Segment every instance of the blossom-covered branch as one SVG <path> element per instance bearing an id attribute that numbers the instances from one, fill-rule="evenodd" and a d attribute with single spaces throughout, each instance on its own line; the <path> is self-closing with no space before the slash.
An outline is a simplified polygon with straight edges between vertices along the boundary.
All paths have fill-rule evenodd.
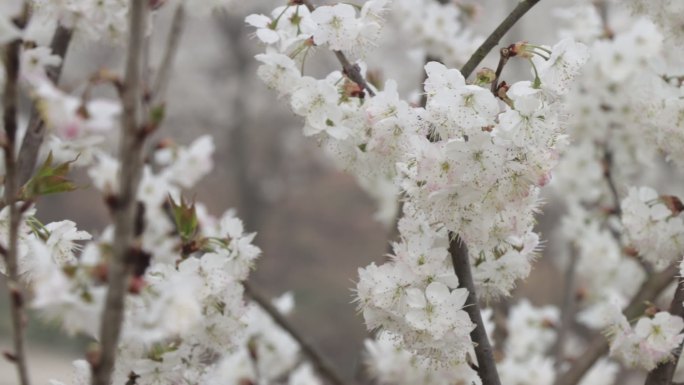
<path id="1" fill-rule="evenodd" d="M 288 333 L 293 338 L 297 341 L 302 352 L 314 367 L 318 373 L 326 379 L 333 385 L 345 385 L 345 381 L 342 378 L 336 371 L 333 365 L 318 351 L 310 344 L 304 336 L 292 327 L 288 321 L 274 305 L 255 290 L 249 283 L 245 282 L 244 285 L 246 295 L 259 305 L 273 320 L 277 325 Z"/>
<path id="2" fill-rule="evenodd" d="M 509 14 L 479 47 L 471 57 L 461 69 L 461 72 L 465 78 L 470 76 L 480 63 L 493 48 L 499 44 L 499 42 L 503 37 L 533 6 L 537 4 L 540 0 L 523 0 L 517 4 L 513 11 Z"/>
<path id="3" fill-rule="evenodd" d="M 355 64 L 351 63 L 344 53 L 340 50 L 333 50 L 334 54 L 341 65 L 346 76 L 358 85 L 362 90 L 366 90 L 370 96 L 375 96 L 375 92 L 370 88 L 366 80 L 361 73 L 359 66 Z M 300 0 L 302 4 L 304 4 L 310 12 L 314 12 L 315 7 L 310 0 Z"/>
<path id="4" fill-rule="evenodd" d="M 25 300 L 19 274 L 19 228 L 22 220 L 23 210 L 19 205 L 18 196 L 19 183 L 17 165 L 15 156 L 18 128 L 19 81 L 20 71 L 20 54 L 22 39 L 16 36 L 4 48 L 4 62 L 6 73 L 2 104 L 3 110 L 4 137 L 2 141 L 5 171 L 4 182 L 4 199 L 9 208 L 9 226 L 8 239 L 3 240 L 2 254 L 7 273 L 6 283 L 8 288 L 11 316 L 13 345 L 14 350 L 9 357 L 16 365 L 20 385 L 30 385 L 29 375 L 24 336 L 26 319 L 25 308 Z M 29 3 L 22 0 L 19 12 L 12 21 L 16 27 L 21 30 L 26 26 L 29 16 Z"/>
<path id="5" fill-rule="evenodd" d="M 645 385 L 671 385 L 674 374 L 681 357 L 682 351 L 682 344 L 680 343 L 673 353 L 673 357 L 668 361 L 657 366 L 657 368 L 650 372 L 646 380 Z M 679 274 L 675 293 L 669 310 L 670 314 L 684 318 L 684 281 Z"/>
<path id="6" fill-rule="evenodd" d="M 107 297 L 100 324 L 100 352 L 96 361 L 92 363 L 93 369 L 92 385 L 109 385 L 116 358 L 124 316 L 125 298 L 135 257 L 135 247 L 136 228 L 137 193 L 143 166 L 142 154 L 145 135 L 140 117 L 141 91 L 141 63 L 143 51 L 143 36 L 147 33 L 148 3 L 144 1 L 131 0 L 130 5 L 128 49 L 122 99 L 123 109 L 119 157 L 121 164 L 119 179 L 119 189 L 112 203 L 115 229 L 112 257 L 108 267 L 108 284 Z"/>
<path id="7" fill-rule="evenodd" d="M 475 324 L 475 328 L 471 331 L 470 336 L 475 344 L 475 353 L 477 360 L 477 371 L 483 385 L 501 385 L 497 368 L 492 349 L 483 320 L 475 289 L 475 285 L 473 280 L 467 246 L 455 234 L 450 234 L 451 239 L 449 249 L 455 272 L 463 286 L 469 292 L 464 309 L 470 318 Z"/>
<path id="8" fill-rule="evenodd" d="M 646 302 L 651 301 L 670 285 L 679 272 L 676 267 L 672 266 L 665 270 L 654 274 L 642 285 L 640 289 L 623 312 L 628 319 L 634 319 L 643 313 L 647 306 Z M 609 342 L 601 336 L 596 336 L 596 338 L 592 338 L 590 345 L 584 351 L 575 361 L 569 369 L 560 375 L 554 385 L 577 385 L 583 377 L 595 363 L 609 351 Z"/>
<path id="9" fill-rule="evenodd" d="M 185 23 L 186 15 L 185 5 L 180 3 L 174 12 L 173 18 L 170 29 L 161 63 L 157 72 L 152 89 L 153 103 L 152 102 L 153 109 L 163 99 L 171 77 L 173 66 L 180 42 Z"/>
<path id="10" fill-rule="evenodd" d="M 44 140 L 46 128 L 45 123 L 37 110 L 37 106 L 32 106 L 29 122 L 19 151 L 17 163 L 18 165 L 18 180 L 20 185 L 29 180 L 35 168 L 38 158 L 39 150 Z M 58 83 L 62 70 L 65 57 L 72 40 L 73 34 L 73 29 L 58 23 L 50 45 L 50 49 L 54 55 L 59 56 L 61 59 L 57 65 L 49 66 L 46 70 L 47 77 L 54 83 Z"/>

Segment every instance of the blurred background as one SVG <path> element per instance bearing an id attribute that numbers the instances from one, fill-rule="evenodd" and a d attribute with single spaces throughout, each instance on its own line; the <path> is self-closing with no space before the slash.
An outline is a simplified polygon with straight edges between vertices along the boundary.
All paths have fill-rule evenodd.
<path id="1" fill-rule="evenodd" d="M 289 290 L 295 295 L 296 306 L 292 321 L 295 328 L 306 333 L 313 345 L 323 351 L 347 378 L 353 377 L 361 358 L 362 345 L 367 333 L 352 301 L 352 291 L 358 268 L 382 259 L 388 248 L 391 231 L 374 219 L 376 203 L 356 185 L 354 178 L 337 169 L 325 156 L 314 140 L 305 138 L 301 133 L 302 121 L 257 78 L 255 55 L 263 50 L 242 20 L 250 13 L 267 13 L 285 1 L 249 0 L 227 14 L 217 15 L 210 21 L 189 18 L 168 95 L 168 118 L 155 139 L 172 138 L 176 143 L 187 144 L 202 134 L 212 134 L 216 143 L 215 170 L 189 194 L 205 204 L 215 216 L 234 207 L 248 230 L 258 232 L 255 242 L 264 251 L 251 278 L 254 287 L 267 296 L 277 296 Z M 35 384 L 45 384 L 49 378 L 70 379 L 71 361 L 82 357 L 86 341 L 66 338 L 56 329 L 30 314 L 28 334 L 30 365 Z M 406 97 L 421 87 L 423 58 L 396 38 L 399 20 L 390 20 L 385 29 L 383 42 L 365 58 L 370 69 L 382 77 L 398 79 L 401 93 Z M 43 223 L 66 219 L 74 220 L 80 228 L 97 235 L 109 221 L 101 196 L 95 189 L 85 187 L 76 192 L 42 199 L 37 210 Z M 76 41 L 69 52 L 61 85 L 66 89 L 77 88 L 87 76 L 101 68 L 120 69 L 124 54 L 120 47 Z M 555 250 L 547 247 L 528 280 L 516 290 L 516 296 L 528 296 L 535 305 L 561 304 L 562 276 L 551 262 Z M 550 9 L 569 1 L 547 0 L 538 5 L 502 40 L 502 45 L 524 39 L 539 44 L 552 43 L 555 39 Z M 480 11 L 472 26 L 484 36 L 489 33 L 518 2 L 511 0 L 484 0 L 476 2 Z M 324 74 L 340 68 L 332 53 L 320 49 L 307 63 L 307 73 Z M 9 321 L 5 285 L 0 285 L 0 350 L 11 350 Z M 153 42 L 153 58 L 159 58 L 172 11 L 167 8 L 156 17 L 157 28 Z M 550 234 L 556 223 L 559 208 L 551 198 L 540 221 L 541 235 Z M 12 366 L 0 359 L 0 385 L 15 384 Z M 505 79 L 513 79 L 525 75 L 514 63 L 506 69 Z M 89 183 L 82 171 L 75 176 L 82 187 Z M 497 56 L 490 55 L 484 65 L 495 68 Z"/>

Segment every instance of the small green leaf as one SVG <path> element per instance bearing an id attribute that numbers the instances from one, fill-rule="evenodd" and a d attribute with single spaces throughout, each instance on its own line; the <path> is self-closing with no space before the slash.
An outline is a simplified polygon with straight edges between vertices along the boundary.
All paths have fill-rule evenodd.
<path id="1" fill-rule="evenodd" d="M 181 195 L 180 204 L 176 203 L 169 195 L 169 200 L 177 229 L 184 243 L 187 243 L 195 238 L 198 228 L 198 220 L 194 202 L 190 203 L 186 202 Z"/>
<path id="2" fill-rule="evenodd" d="M 161 104 L 151 109 L 149 119 L 151 124 L 156 125 L 154 126 L 158 125 L 164 120 L 166 112 L 165 105 Z"/>
<path id="3" fill-rule="evenodd" d="M 75 160 L 53 165 L 53 157 L 51 151 L 41 167 L 37 171 L 33 177 L 20 189 L 20 199 L 25 200 L 32 199 L 39 196 L 72 191 L 77 188 L 74 183 L 67 179 L 67 174 L 69 173 L 71 164 L 75 162 Z"/>

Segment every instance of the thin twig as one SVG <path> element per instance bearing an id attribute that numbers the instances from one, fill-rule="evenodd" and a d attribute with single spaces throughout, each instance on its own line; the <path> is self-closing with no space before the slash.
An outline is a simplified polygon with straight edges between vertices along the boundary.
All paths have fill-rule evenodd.
<path id="1" fill-rule="evenodd" d="M 271 302 L 255 291 L 253 287 L 246 282 L 244 284 L 245 294 L 260 306 L 274 321 L 279 326 L 289 334 L 296 340 L 304 354 L 315 368 L 319 374 L 326 378 L 332 385 L 344 385 L 345 383 L 340 375 L 335 370 L 331 363 L 319 352 L 296 330 L 291 326 L 289 322 L 271 303 Z"/>
<path id="2" fill-rule="evenodd" d="M 570 252 L 568 264 L 566 267 L 564 278 L 563 299 L 561 309 L 561 322 L 558 330 L 556 342 L 553 349 L 556 368 L 560 367 L 565 357 L 564 354 L 565 343 L 569 332 L 573 323 L 575 312 L 575 286 L 576 268 L 578 260 L 578 250 L 574 245 L 570 245 Z"/>
<path id="3" fill-rule="evenodd" d="M 607 143 L 605 146 L 603 160 L 603 170 L 604 178 L 609 188 L 613 201 L 614 206 L 613 210 L 615 214 L 618 218 L 622 217 L 621 207 L 619 195 L 612 173 L 613 157 L 612 151 L 609 149 Z"/>
<path id="4" fill-rule="evenodd" d="M 153 100 L 152 106 L 156 106 L 165 96 L 171 75 L 174 61 L 180 42 L 185 23 L 185 8 L 183 2 L 177 6 L 174 14 L 165 49 L 161 63 L 156 76 L 152 90 Z"/>
<path id="5" fill-rule="evenodd" d="M 143 51 L 143 37 L 146 32 L 146 25 L 148 9 L 148 1 L 131 0 L 128 51 L 125 77 L 122 98 L 123 109 L 121 141 L 119 151 L 119 160 L 121 164 L 119 179 L 120 189 L 113 208 L 115 229 L 112 258 L 109 265 L 107 298 L 100 325 L 100 342 L 101 346 L 99 358 L 93 365 L 92 385 L 110 385 L 124 316 L 124 301 L 131 269 L 129 258 L 134 234 L 136 207 L 136 195 L 141 176 L 142 164 L 142 152 L 145 136 L 141 134 L 140 114 L 141 96 L 141 63 Z"/>
<path id="6" fill-rule="evenodd" d="M 449 250 L 455 272 L 459 280 L 461 286 L 468 290 L 468 297 L 464 309 L 476 326 L 471 332 L 470 336 L 476 345 L 475 352 L 478 365 L 477 371 L 483 385 L 501 385 L 495 361 L 494 360 L 493 351 L 487 335 L 478 302 L 473 279 L 467 247 L 456 234 L 450 233 L 450 240 Z"/>
<path id="7" fill-rule="evenodd" d="M 43 142 L 45 131 L 45 125 L 35 105 L 31 109 L 28 127 L 24 136 L 17 160 L 18 168 L 18 185 L 23 185 L 29 180 L 36 166 L 39 150 Z M 66 53 L 71 42 L 73 33 L 72 29 L 65 27 L 60 24 L 56 29 L 51 44 L 52 53 L 63 58 L 58 66 L 49 66 L 46 71 L 49 79 L 54 83 L 58 83 L 66 57 Z"/>
<path id="8" fill-rule="evenodd" d="M 351 80 L 357 84 L 362 90 L 366 90 L 371 97 L 375 96 L 375 92 L 371 89 L 361 73 L 360 67 L 356 64 L 352 64 L 348 59 L 343 52 L 339 51 L 333 51 L 335 55 L 339 62 L 342 66 L 344 74 Z M 308 0 L 301 0 L 301 4 L 305 5 L 310 12 L 314 11 L 316 7 Z"/>
<path id="9" fill-rule="evenodd" d="M 633 319 L 642 314 L 646 308 L 645 302 L 652 300 L 656 297 L 666 288 L 678 274 L 678 269 L 671 265 L 669 268 L 661 272 L 653 274 L 641 287 L 623 313 L 624 313 L 627 319 Z M 593 365 L 597 361 L 609 351 L 609 343 L 604 337 L 599 335 L 594 337 L 589 345 L 568 370 L 557 379 L 554 385 L 576 385 Z"/>
<path id="10" fill-rule="evenodd" d="M 673 359 L 659 366 L 648 374 L 645 385 L 668 385 L 672 384 L 673 376 L 681 355 L 682 349 L 682 344 L 680 344 L 678 348 L 673 353 Z M 684 281 L 680 278 L 673 299 L 670 306 L 670 314 L 684 318 Z"/>
<path id="11" fill-rule="evenodd" d="M 495 73 L 495 77 L 491 85 L 491 92 L 495 95 L 497 95 L 498 83 L 504 68 L 511 56 L 510 50 L 507 46 L 500 49 L 500 58 Z"/>
<path id="12" fill-rule="evenodd" d="M 9 238 L 4 255 L 7 273 L 7 285 L 10 297 L 10 307 L 13 336 L 14 351 L 12 357 L 16 365 L 18 377 L 21 385 L 30 385 L 24 337 L 25 313 L 22 289 L 19 281 L 18 236 L 22 213 L 17 206 L 17 167 L 15 158 L 19 88 L 18 82 L 20 70 L 20 53 L 22 40 L 18 38 L 6 44 L 4 49 L 6 77 L 3 98 L 3 120 L 5 133 L 4 144 L 5 178 L 5 201 L 9 206 Z M 24 1 L 22 13 L 13 21 L 20 30 L 24 28 L 28 21 L 29 13 L 29 4 Z"/>
<path id="13" fill-rule="evenodd" d="M 476 68 L 492 49 L 499 44 L 499 42 L 503 37 L 516 23 L 520 18 L 524 15 L 536 4 L 541 0 L 523 0 L 514 9 L 489 36 L 480 46 L 462 68 L 461 72 L 465 78 L 468 78 Z"/>

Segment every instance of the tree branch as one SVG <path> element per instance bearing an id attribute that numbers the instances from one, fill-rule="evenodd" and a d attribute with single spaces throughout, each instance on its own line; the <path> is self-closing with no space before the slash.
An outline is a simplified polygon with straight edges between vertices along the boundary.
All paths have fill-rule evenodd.
<path id="1" fill-rule="evenodd" d="M 26 183 L 32 175 L 35 168 L 39 151 L 44 139 L 45 131 L 44 123 L 37 110 L 35 104 L 31 110 L 28 126 L 22 142 L 18 157 L 18 185 L 22 185 Z M 63 59 L 59 65 L 48 67 L 46 71 L 49 79 L 55 83 L 58 83 L 69 46 L 72 39 L 73 31 L 59 24 L 53 36 L 50 47 L 54 54 L 59 56 Z"/>
<path id="2" fill-rule="evenodd" d="M 627 319 L 634 319 L 643 313 L 646 307 L 645 302 L 651 300 L 661 293 L 671 282 L 678 275 L 678 269 L 671 265 L 669 268 L 661 272 L 653 274 L 641 287 L 639 291 L 634 297 L 623 313 L 624 313 Z M 599 359 L 609 351 L 609 342 L 602 336 L 595 336 L 590 344 L 569 369 L 561 376 L 556 380 L 555 385 L 576 385 L 593 365 Z"/>
<path id="3" fill-rule="evenodd" d="M 646 380 L 645 385 L 668 385 L 672 384 L 673 376 L 681 355 L 682 349 L 682 344 L 673 352 L 673 359 L 665 363 L 658 366 L 657 368 L 650 372 Z M 672 315 L 678 316 L 684 318 L 684 281 L 682 281 L 681 276 L 676 289 L 676 291 L 669 310 Z"/>
<path id="4" fill-rule="evenodd" d="M 603 167 L 603 175 L 609 188 L 614 205 L 613 211 L 618 218 L 622 217 L 621 207 L 621 203 L 618 192 L 617 187 L 614 180 L 612 171 L 613 161 L 613 156 L 612 152 L 608 147 L 607 142 L 604 146 Z"/>
<path id="5" fill-rule="evenodd" d="M 454 268 L 456 274 L 462 287 L 468 289 L 468 297 L 464 309 L 468 314 L 471 319 L 476 325 L 470 335 L 474 343 L 476 343 L 475 352 L 478 363 L 477 371 L 483 385 L 501 385 L 493 355 L 493 351 L 487 335 L 478 302 L 471 270 L 470 262 L 467 247 L 456 234 L 450 233 L 450 240 L 449 250 Z"/>
<path id="6" fill-rule="evenodd" d="M 575 284 L 576 268 L 578 260 L 578 253 L 577 249 L 574 245 L 570 245 L 570 252 L 568 264 L 565 271 L 564 277 L 563 300 L 561 308 L 561 323 L 558 331 L 557 338 L 553 351 L 556 368 L 560 367 L 564 357 L 564 349 L 567 336 L 573 323 L 575 312 Z"/>
<path id="7" fill-rule="evenodd" d="M 274 321 L 280 327 L 287 332 L 290 336 L 296 340 L 304 354 L 315 368 L 319 374 L 326 378 L 332 385 L 344 385 L 345 383 L 340 375 L 335 370 L 332 364 L 319 352 L 297 331 L 290 325 L 288 320 L 272 305 L 270 301 L 265 298 L 258 293 L 246 282 L 244 282 L 245 294 L 261 307 Z"/>
<path id="8" fill-rule="evenodd" d="M 143 37 L 146 32 L 146 25 L 148 10 L 148 1 L 130 0 L 129 38 L 126 70 L 122 98 L 123 107 L 121 140 L 119 150 L 119 160 L 121 164 L 119 179 L 119 191 L 114 208 L 114 218 L 115 230 L 112 255 L 109 265 L 107 298 L 100 325 L 100 340 L 101 348 L 99 358 L 93 365 L 92 385 L 110 385 L 112 373 L 114 366 L 124 314 L 125 296 L 131 270 L 129 258 L 134 236 L 136 206 L 136 196 L 141 176 L 142 164 L 142 152 L 145 135 L 142 135 L 140 120 L 141 100 L 141 63 L 143 52 Z"/>
<path id="9" fill-rule="evenodd" d="M 17 206 L 17 198 L 18 184 L 15 154 L 16 146 L 17 121 L 19 89 L 18 81 L 20 70 L 20 55 L 22 40 L 18 38 L 6 45 L 4 51 L 4 62 L 6 73 L 6 78 L 3 96 L 3 119 L 5 134 L 3 146 L 5 166 L 4 197 L 5 201 L 9 206 L 9 237 L 4 255 L 7 273 L 7 283 L 10 300 L 10 307 L 14 350 L 12 358 L 16 365 L 18 377 L 21 385 L 29 385 L 30 381 L 28 372 L 24 336 L 25 317 L 23 295 L 19 280 L 18 239 L 22 213 Z M 24 1 L 22 13 L 13 21 L 18 28 L 23 29 L 28 22 L 29 12 L 29 4 Z"/>
<path id="10" fill-rule="evenodd" d="M 185 23 L 185 8 L 183 2 L 177 6 L 174 14 L 170 31 L 168 37 L 164 54 L 157 73 L 152 90 L 153 100 L 152 107 L 156 106 L 164 98 L 169 83 L 174 61 L 180 42 Z"/>
<path id="11" fill-rule="evenodd" d="M 530 10 L 534 6 L 541 0 L 523 0 L 514 9 L 489 36 L 480 46 L 462 68 L 461 72 L 465 78 L 468 78 L 490 51 L 499 44 L 499 42 L 508 31 L 515 25 L 518 20 Z"/>
<path id="12" fill-rule="evenodd" d="M 366 90 L 371 97 L 375 95 L 374 91 L 370 88 L 368 84 L 364 78 L 361 74 L 360 67 L 356 64 L 352 64 L 344 54 L 343 52 L 339 51 L 333 51 L 335 55 L 339 62 L 342 66 L 344 74 L 351 80 L 357 84 L 362 90 Z M 310 12 L 313 12 L 315 10 L 315 6 L 308 0 L 300 0 L 301 4 L 305 5 Z"/>

